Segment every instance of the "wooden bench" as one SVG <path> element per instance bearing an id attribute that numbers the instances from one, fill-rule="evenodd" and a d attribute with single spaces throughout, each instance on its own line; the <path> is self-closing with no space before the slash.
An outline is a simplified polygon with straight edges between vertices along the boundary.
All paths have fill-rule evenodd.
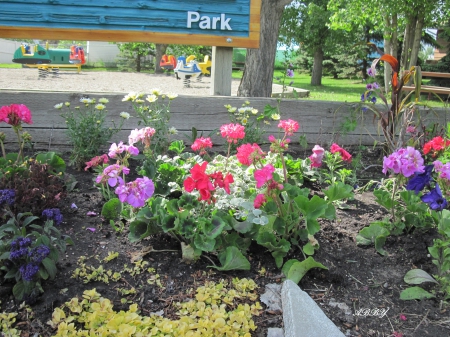
<path id="1" fill-rule="evenodd" d="M 444 87 L 435 86 L 421 85 L 420 91 L 426 93 L 433 93 L 437 94 L 450 95 L 450 88 Z M 443 78 L 450 78 L 450 73 L 432 72 L 422 71 L 421 73 L 422 77 Z M 415 86 L 403 86 L 402 89 L 404 91 L 413 91 L 417 90 Z"/>

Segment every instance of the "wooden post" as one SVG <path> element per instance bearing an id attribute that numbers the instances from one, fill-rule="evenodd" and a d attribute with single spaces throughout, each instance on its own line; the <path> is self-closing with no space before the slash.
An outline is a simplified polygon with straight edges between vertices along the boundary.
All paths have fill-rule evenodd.
<path id="1" fill-rule="evenodd" d="M 232 65 L 233 51 L 233 47 L 219 47 L 213 46 L 212 53 L 211 85 L 211 89 L 210 94 L 213 96 L 231 96 Z"/>

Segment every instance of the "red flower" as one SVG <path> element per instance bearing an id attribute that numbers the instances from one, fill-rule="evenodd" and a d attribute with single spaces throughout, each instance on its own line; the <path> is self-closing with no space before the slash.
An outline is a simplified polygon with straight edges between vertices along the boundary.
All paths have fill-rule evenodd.
<path id="1" fill-rule="evenodd" d="M 266 198 L 264 194 L 259 194 L 255 197 L 254 202 L 254 207 L 257 209 L 261 207 L 266 201 Z"/>
<path id="2" fill-rule="evenodd" d="M 429 152 L 433 150 L 432 157 L 436 156 L 438 151 L 440 151 L 444 149 L 448 146 L 450 145 L 450 140 L 448 140 L 444 141 L 444 140 L 441 136 L 437 136 L 430 141 L 425 144 L 424 143 L 423 152 L 426 156 Z"/>
<path id="3" fill-rule="evenodd" d="M 205 138 L 203 137 L 199 137 L 201 138 L 197 138 L 191 146 L 192 150 L 196 151 L 200 151 L 199 154 L 202 155 L 206 154 L 206 148 L 212 148 L 212 144 L 213 145 L 210 138 L 209 137 Z"/>
<path id="4" fill-rule="evenodd" d="M 352 156 L 345 150 L 335 143 L 333 143 L 330 149 L 330 152 L 333 153 L 339 152 L 343 161 L 346 161 L 350 163 L 352 160 Z"/>
<path id="5" fill-rule="evenodd" d="M 103 163 L 108 163 L 109 159 L 107 155 L 106 154 L 102 154 L 104 155 L 94 157 L 89 161 L 84 164 L 86 164 L 85 171 L 92 167 L 96 167 L 102 164 Z"/>
<path id="6" fill-rule="evenodd" d="M 220 126 L 220 129 L 222 137 L 227 138 L 227 142 L 230 143 L 234 142 L 236 144 L 238 140 L 239 139 L 243 139 L 245 136 L 245 127 L 239 124 L 228 124 Z"/>
<path id="7" fill-rule="evenodd" d="M 286 135 L 293 135 L 299 128 L 299 123 L 296 121 L 289 119 L 287 120 L 282 120 L 279 122 L 278 127 L 284 129 Z"/>

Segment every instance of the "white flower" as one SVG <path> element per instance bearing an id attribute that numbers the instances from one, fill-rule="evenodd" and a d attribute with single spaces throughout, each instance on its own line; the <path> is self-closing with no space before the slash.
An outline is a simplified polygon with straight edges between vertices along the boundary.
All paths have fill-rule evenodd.
<path id="1" fill-rule="evenodd" d="M 251 109 L 252 114 L 255 115 L 258 113 L 258 109 Z"/>
<path id="2" fill-rule="evenodd" d="M 178 134 L 178 130 L 174 127 L 170 127 L 168 130 L 168 133 L 172 135 L 174 135 Z"/>
<path id="3" fill-rule="evenodd" d="M 99 101 L 99 103 L 105 104 L 109 103 L 109 100 L 106 98 L 100 98 Z"/>
<path id="4" fill-rule="evenodd" d="M 144 103 L 145 101 L 141 99 L 137 99 L 136 98 L 135 103 L 140 104 Z"/>
<path id="5" fill-rule="evenodd" d="M 278 114 L 272 114 L 271 117 L 273 120 L 280 120 L 280 115 Z"/>
<path id="6" fill-rule="evenodd" d="M 158 98 L 156 95 L 152 94 L 150 95 L 148 95 L 146 99 L 147 101 L 151 103 L 155 102 Z"/>
<path id="7" fill-rule="evenodd" d="M 95 107 L 95 109 L 99 110 L 103 110 L 107 107 L 103 104 L 97 104 Z"/>
<path id="8" fill-rule="evenodd" d="M 152 94 L 156 96 L 158 96 L 162 94 L 160 89 L 158 88 L 153 88 L 151 91 Z"/>
<path id="9" fill-rule="evenodd" d="M 167 96 L 169 99 L 170 100 L 172 100 L 176 98 L 177 96 L 178 98 L 178 94 L 172 93 L 168 93 Z"/>
<path id="10" fill-rule="evenodd" d="M 83 98 L 80 99 L 80 102 L 85 104 L 89 104 L 92 103 L 92 99 L 83 97 Z"/>
<path id="11" fill-rule="evenodd" d="M 72 104 L 69 102 L 65 102 L 64 105 L 68 107 Z"/>
<path id="12" fill-rule="evenodd" d="M 125 95 L 123 99 L 121 100 L 124 101 L 134 101 L 136 99 L 137 95 L 137 93 L 133 92 L 128 93 L 130 94 Z"/>
<path id="13" fill-rule="evenodd" d="M 121 112 L 120 114 L 120 118 L 121 117 L 125 119 L 129 119 L 130 118 L 130 114 L 127 112 Z"/>
<path id="14" fill-rule="evenodd" d="M 63 105 L 63 103 L 58 103 L 60 104 L 57 104 L 53 107 L 56 109 L 61 109 Z"/>

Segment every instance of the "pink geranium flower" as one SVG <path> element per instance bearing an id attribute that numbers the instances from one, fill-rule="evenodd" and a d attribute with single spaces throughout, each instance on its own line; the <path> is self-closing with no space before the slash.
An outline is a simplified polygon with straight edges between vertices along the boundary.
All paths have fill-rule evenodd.
<path id="1" fill-rule="evenodd" d="M 315 145 L 313 149 L 312 150 L 313 154 L 308 158 L 311 160 L 311 167 L 319 167 L 321 166 L 324 155 L 324 149 L 318 145 Z"/>
<path id="2" fill-rule="evenodd" d="M 419 151 L 416 150 L 412 147 L 408 147 L 406 148 L 402 148 L 388 156 L 383 158 L 383 169 L 382 171 L 385 175 L 389 170 L 396 174 L 400 173 L 406 177 L 410 177 L 417 172 L 421 173 L 424 172 L 424 161 Z"/>
<path id="3" fill-rule="evenodd" d="M 238 160 L 241 164 L 249 166 L 264 158 L 264 153 L 259 146 L 255 143 L 253 144 L 244 144 L 237 148 L 237 155 L 236 155 Z"/>
<path id="4" fill-rule="evenodd" d="M 279 122 L 278 127 L 284 129 L 286 135 L 293 135 L 294 133 L 294 132 L 298 131 L 299 127 L 299 123 L 293 120 L 289 119 L 287 120 L 282 120 Z"/>
<path id="5" fill-rule="evenodd" d="M 86 171 L 90 168 L 96 167 L 102 164 L 104 164 L 108 163 L 109 159 L 107 155 L 106 154 L 102 154 L 104 155 L 94 157 L 89 161 L 84 164 L 86 164 L 85 171 Z"/>
<path id="6" fill-rule="evenodd" d="M 207 138 L 202 137 L 198 137 L 191 146 L 192 150 L 195 151 L 199 151 L 199 155 L 203 155 L 206 154 L 206 148 L 212 148 L 212 144 L 213 145 L 211 140 L 208 136 Z"/>
<path id="7" fill-rule="evenodd" d="M 260 188 L 267 182 L 268 182 L 273 179 L 273 175 L 272 174 L 275 170 L 275 168 L 270 164 L 268 164 L 259 170 L 255 170 L 254 175 L 254 177 L 257 183 L 255 187 Z"/>
<path id="8" fill-rule="evenodd" d="M 142 142 L 146 148 L 150 147 L 151 139 L 155 133 L 157 131 L 153 128 L 149 127 L 144 127 L 146 128 L 132 130 L 128 138 L 129 140 L 129 145 L 134 145 L 135 143 Z"/>
<path id="9" fill-rule="evenodd" d="M 350 163 L 352 161 L 352 157 L 350 153 L 349 153 L 338 145 L 339 144 L 333 143 L 330 149 L 331 154 L 332 153 L 336 153 L 336 152 L 340 153 L 342 160 Z"/>
<path id="10" fill-rule="evenodd" d="M 96 183 L 102 183 L 108 182 L 109 186 L 114 187 L 119 183 L 121 178 L 120 176 L 122 173 L 125 174 L 129 174 L 130 170 L 130 169 L 124 166 L 122 166 L 118 164 L 114 164 L 107 167 L 103 170 L 103 173 L 96 178 Z"/>
<path id="11" fill-rule="evenodd" d="M 254 208 L 259 209 L 267 200 L 266 201 L 266 196 L 263 194 L 259 194 L 255 197 L 254 204 Z"/>
<path id="12" fill-rule="evenodd" d="M 234 141 L 235 145 L 239 139 L 243 139 L 245 136 L 245 127 L 241 125 L 236 123 L 237 124 L 230 124 L 222 125 L 220 128 L 221 134 L 223 138 L 226 138 L 228 143 L 233 143 Z"/>
<path id="13" fill-rule="evenodd" d="M 23 104 L 12 104 L 9 106 L 4 106 L 0 108 L 0 122 L 4 122 L 9 124 L 13 126 L 19 126 L 22 122 L 28 124 L 32 124 L 32 118 L 31 113 L 27 106 Z"/>

